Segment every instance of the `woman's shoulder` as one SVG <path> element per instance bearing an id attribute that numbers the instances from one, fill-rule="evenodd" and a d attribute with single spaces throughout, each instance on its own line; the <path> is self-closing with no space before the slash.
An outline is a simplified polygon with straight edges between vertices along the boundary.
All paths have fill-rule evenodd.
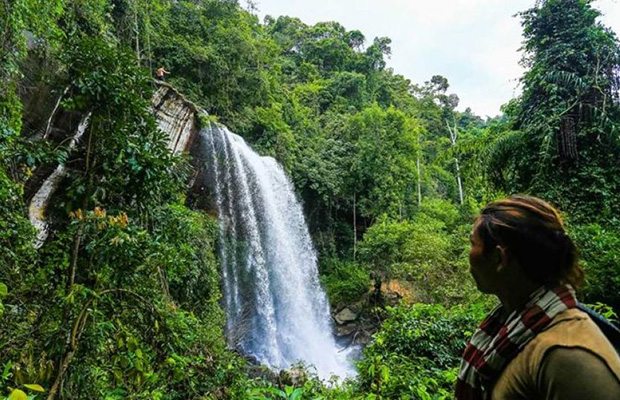
<path id="1" fill-rule="evenodd" d="M 545 353 L 551 348 L 556 347 L 580 347 L 593 352 L 602 356 L 608 356 L 613 360 L 620 362 L 618 354 L 612 345 L 600 329 L 585 312 L 575 308 L 564 311 L 555 317 L 544 331 L 539 333 L 530 343 L 535 350 L 537 356 L 544 357 Z"/>
<path id="2" fill-rule="evenodd" d="M 580 347 L 569 348 L 565 347 L 553 347 L 544 357 L 537 380 L 537 392 L 540 398 L 561 399 L 566 400 L 579 399 L 616 400 L 620 399 L 620 379 L 610 368 L 609 364 L 598 355 Z"/>
<path id="3" fill-rule="evenodd" d="M 543 332 L 539 333 L 524 349 L 524 353 L 527 357 L 533 371 L 537 373 L 543 360 L 551 349 L 558 347 L 571 348 L 581 348 L 597 355 L 605 361 L 613 372 L 620 378 L 620 358 L 612 345 L 599 328 L 586 313 L 578 309 L 574 308 L 565 311 L 557 315 Z"/>
<path id="4" fill-rule="evenodd" d="M 540 370 L 545 358 L 553 348 L 575 348 L 585 350 L 596 355 L 605 362 L 611 371 L 620 379 L 620 358 L 611 344 L 587 314 L 577 309 L 569 309 L 557 315 L 549 324 L 545 330 L 541 332 L 525 346 L 522 350 L 507 366 L 496 383 L 493 393 L 493 398 L 503 398 L 494 396 L 499 392 L 520 393 L 517 397 L 508 396 L 504 398 L 527 398 L 533 396 L 536 389 Z"/>

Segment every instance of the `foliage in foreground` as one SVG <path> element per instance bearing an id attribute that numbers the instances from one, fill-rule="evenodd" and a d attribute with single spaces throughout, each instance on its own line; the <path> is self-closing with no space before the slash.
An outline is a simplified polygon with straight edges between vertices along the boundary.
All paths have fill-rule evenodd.
<path id="1" fill-rule="evenodd" d="M 454 385 L 462 351 L 473 330 L 487 309 L 481 305 L 466 308 L 458 307 L 447 309 L 440 305 L 416 304 L 410 307 L 387 308 L 387 317 L 380 332 L 376 335 L 373 343 L 364 350 L 364 359 L 359 363 L 360 384 L 363 389 L 382 398 L 447 399 L 452 398 Z"/>
<path id="2" fill-rule="evenodd" d="M 575 226 L 572 232 L 576 240 L 580 253 L 581 262 L 586 273 L 586 280 L 584 289 L 585 301 L 602 302 L 610 306 L 618 312 L 620 308 L 620 274 L 618 274 L 618 265 L 620 265 L 620 231 L 614 223 L 605 226 L 595 223 Z"/>

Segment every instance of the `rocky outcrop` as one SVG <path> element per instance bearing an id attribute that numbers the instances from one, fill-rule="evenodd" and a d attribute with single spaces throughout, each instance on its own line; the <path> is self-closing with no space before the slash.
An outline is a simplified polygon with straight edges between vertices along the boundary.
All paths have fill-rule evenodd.
<path id="1" fill-rule="evenodd" d="M 369 343 L 373 334 L 377 331 L 380 323 L 375 317 L 372 312 L 373 307 L 367 295 L 356 303 L 348 305 L 333 314 L 334 326 L 334 335 L 340 340 L 341 344 L 349 345 L 365 345 Z"/>
<path id="2" fill-rule="evenodd" d="M 358 319 L 358 313 L 355 312 L 348 307 L 346 307 L 336 314 L 334 318 L 339 325 L 348 324 L 346 323 L 352 322 Z"/>
<path id="3" fill-rule="evenodd" d="M 151 108 L 156 119 L 159 129 L 169 136 L 169 148 L 174 154 L 191 153 L 194 140 L 199 131 L 200 121 L 198 116 L 207 114 L 171 86 L 162 82 L 157 82 L 158 86 L 151 100 Z M 62 163 L 54 165 L 45 165 L 38 168 L 26 186 L 26 199 L 29 203 L 29 219 L 37 231 L 35 246 L 40 248 L 49 235 L 50 223 L 46 217 L 47 208 L 54 194 L 57 190 L 67 172 L 66 166 Z M 32 128 L 29 137 L 36 139 L 49 140 L 60 143 L 69 139 L 69 151 L 74 149 L 88 127 L 90 114 L 84 115 L 74 112 L 57 110 L 63 96 L 67 94 L 66 89 L 56 101 L 50 117 L 36 129 Z"/>
<path id="4" fill-rule="evenodd" d="M 338 305 L 331 311 L 334 324 L 334 334 L 344 345 L 355 345 L 366 346 L 372 339 L 372 335 L 379 330 L 385 314 L 378 311 L 386 306 L 395 306 L 401 303 L 411 304 L 417 301 L 414 289 L 411 284 L 404 281 L 391 280 L 387 282 L 383 282 L 376 286 L 374 281 L 371 281 L 368 291 L 355 302 L 347 305 Z"/>
<path id="5" fill-rule="evenodd" d="M 186 98 L 170 85 L 160 82 L 158 88 L 154 94 L 151 101 L 153 112 L 157 120 L 159 129 L 169 135 L 169 148 L 175 153 L 190 152 L 191 147 L 195 137 L 199 130 L 199 115 L 204 114 L 202 110 Z"/>

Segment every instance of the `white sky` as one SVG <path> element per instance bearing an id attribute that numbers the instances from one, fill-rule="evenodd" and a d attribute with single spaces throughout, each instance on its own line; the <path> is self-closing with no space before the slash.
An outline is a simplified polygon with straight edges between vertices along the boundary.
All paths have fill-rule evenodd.
<path id="1" fill-rule="evenodd" d="M 371 44 L 374 37 L 385 36 L 392 38 L 392 55 L 387 65 L 415 83 L 423 83 L 436 74 L 447 76 L 451 86 L 449 91 L 458 94 L 461 100 L 459 110 L 470 106 L 476 114 L 493 116 L 499 113 L 500 106 L 519 94 L 518 79 L 523 72 L 518 63 L 520 56 L 518 52 L 522 40 L 520 21 L 513 15 L 531 7 L 536 0 L 304 0 L 254 0 L 260 17 L 286 15 L 299 18 L 308 25 L 323 21 L 337 21 L 349 30 L 359 29 L 365 36 L 367 44 Z M 598 0 L 593 4 L 604 13 L 602 22 L 620 35 L 620 0 Z"/>

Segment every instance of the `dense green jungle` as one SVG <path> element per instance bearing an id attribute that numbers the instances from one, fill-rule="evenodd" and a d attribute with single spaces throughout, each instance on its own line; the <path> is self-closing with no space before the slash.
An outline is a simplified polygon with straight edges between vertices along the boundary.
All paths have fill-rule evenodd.
<path id="1" fill-rule="evenodd" d="M 427 82 L 412 82 L 387 67 L 391 40 L 386 37 L 370 39 L 333 21 L 308 25 L 293 16 L 259 19 L 250 6 L 231 0 L 7 0 L 0 2 L 0 393 L 8 399 L 451 399 L 460 356 L 468 337 L 497 300 L 478 293 L 468 270 L 469 233 L 476 214 L 485 203 L 516 192 L 537 195 L 559 206 L 578 245 L 587 280 L 578 296 L 613 321 L 620 311 L 620 44 L 615 34 L 599 22 L 593 0 L 544 0 L 517 15 L 523 30 L 521 94 L 504 105 L 500 116 L 484 119 L 461 107 L 445 76 L 429 76 Z M 334 313 L 347 309 L 358 319 L 351 329 L 365 337 L 355 379 L 321 381 L 308 365 L 278 374 L 254 364 L 226 342 L 218 252 L 218 220 L 214 213 L 194 208 L 187 194 L 192 172 L 191 156 L 172 153 L 149 108 L 156 67 L 169 69 L 166 82 L 210 114 L 201 123 L 222 123 L 244 138 L 258 153 L 275 157 L 292 179 L 319 256 L 320 278 Z M 36 232 L 27 215 L 37 174 L 65 162 L 68 170 L 46 213 L 55 223 L 43 246 L 36 246 Z M 67 140 L 48 138 L 50 116 L 59 109 L 66 113 L 90 113 L 90 128 L 74 149 Z"/>

